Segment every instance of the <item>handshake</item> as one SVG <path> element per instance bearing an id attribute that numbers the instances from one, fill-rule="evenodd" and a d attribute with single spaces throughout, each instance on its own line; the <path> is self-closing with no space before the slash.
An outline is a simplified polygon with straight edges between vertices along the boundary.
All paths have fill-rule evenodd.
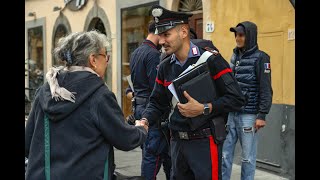
<path id="1" fill-rule="evenodd" d="M 143 126 L 147 132 L 148 130 L 148 128 L 149 124 L 147 119 L 143 118 L 140 120 L 136 120 L 135 122 L 135 126 Z"/>
<path id="2" fill-rule="evenodd" d="M 148 128 L 149 124 L 147 119 L 145 118 L 140 119 L 142 120 L 135 120 L 135 119 L 133 115 L 131 115 L 126 118 L 126 119 L 129 124 L 137 126 L 143 126 L 146 130 L 147 132 L 148 130 Z"/>

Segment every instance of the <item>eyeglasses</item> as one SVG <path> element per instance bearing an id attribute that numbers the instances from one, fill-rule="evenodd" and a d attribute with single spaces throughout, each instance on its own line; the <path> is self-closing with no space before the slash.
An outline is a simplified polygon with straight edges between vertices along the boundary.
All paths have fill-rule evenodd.
<path id="1" fill-rule="evenodd" d="M 107 62 L 109 61 L 110 57 L 109 53 L 108 55 L 104 54 L 100 54 L 102 53 L 98 54 L 99 55 L 104 56 L 106 58 Z"/>

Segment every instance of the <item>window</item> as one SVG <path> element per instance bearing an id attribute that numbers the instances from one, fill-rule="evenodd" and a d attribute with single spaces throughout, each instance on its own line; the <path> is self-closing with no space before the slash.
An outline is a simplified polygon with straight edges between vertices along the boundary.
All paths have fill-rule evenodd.
<path id="1" fill-rule="evenodd" d="M 181 0 L 179 4 L 179 11 L 184 11 L 188 12 L 193 11 L 197 11 L 202 10 L 202 0 Z"/>
<path id="2" fill-rule="evenodd" d="M 97 17 L 95 19 L 94 17 L 90 23 L 89 28 L 89 30 L 97 30 L 102 33 L 106 35 L 107 35 L 106 32 L 106 31 L 105 27 L 101 19 Z"/>
<path id="3" fill-rule="evenodd" d="M 28 46 L 28 57 L 26 61 L 27 67 L 27 71 L 28 81 L 29 87 L 27 88 L 29 91 L 29 98 L 31 101 L 34 99 L 35 91 L 43 84 L 44 72 L 44 52 L 43 31 L 43 26 L 39 26 L 37 27 L 30 28 L 27 30 Z"/>
<path id="4" fill-rule="evenodd" d="M 57 45 L 57 44 L 59 41 L 59 39 L 67 35 L 67 29 L 64 25 L 60 24 L 57 28 L 55 32 L 54 39 L 54 45 L 53 50 Z M 53 61 L 52 65 L 55 66 L 63 66 L 67 63 L 64 61 L 60 61 L 62 60 L 56 59 L 53 55 Z"/>

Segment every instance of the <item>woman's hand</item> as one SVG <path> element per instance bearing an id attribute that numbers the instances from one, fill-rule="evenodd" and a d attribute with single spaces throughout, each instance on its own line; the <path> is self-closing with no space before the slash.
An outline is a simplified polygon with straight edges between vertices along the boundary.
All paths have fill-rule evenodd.
<path id="1" fill-rule="evenodd" d="M 143 126 L 146 130 L 148 133 L 148 121 L 144 119 L 140 119 L 142 120 L 136 120 L 135 122 L 135 126 Z"/>

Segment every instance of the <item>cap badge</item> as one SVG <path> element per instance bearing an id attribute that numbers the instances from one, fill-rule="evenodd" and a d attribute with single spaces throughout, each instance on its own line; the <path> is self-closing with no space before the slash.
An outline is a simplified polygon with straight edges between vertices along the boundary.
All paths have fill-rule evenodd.
<path id="1" fill-rule="evenodd" d="M 163 9 L 159 8 L 156 8 L 152 10 L 152 14 L 155 18 L 155 22 L 158 23 L 159 21 L 158 17 L 160 17 L 163 13 Z"/>

